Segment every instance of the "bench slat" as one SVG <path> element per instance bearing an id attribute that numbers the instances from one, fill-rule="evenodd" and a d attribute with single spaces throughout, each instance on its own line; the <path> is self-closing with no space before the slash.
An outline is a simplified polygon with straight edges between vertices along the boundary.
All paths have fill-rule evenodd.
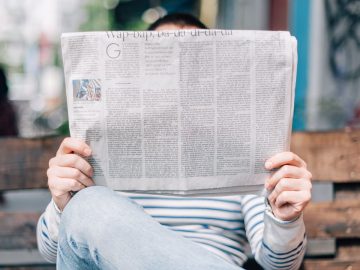
<path id="1" fill-rule="evenodd" d="M 306 270 L 317 270 L 321 269 L 332 270 L 351 270 L 360 269 L 360 260 L 355 260 L 357 259 L 351 260 L 344 260 L 328 259 L 316 260 L 310 259 L 308 259 L 304 261 L 304 265 L 303 269 Z"/>
<path id="2" fill-rule="evenodd" d="M 31 270 L 39 269 L 37 270 L 44 269 L 55 269 L 55 265 L 46 261 L 40 254 L 38 250 L 34 249 L 29 249 L 25 250 L 0 250 L 0 268 L 3 269 L 3 267 L 10 267 L 7 269 L 25 269 Z M 12 268 L 16 266 L 16 268 Z"/>
<path id="3" fill-rule="evenodd" d="M 348 200 L 339 200 L 331 202 L 313 203 L 309 204 L 304 213 L 304 220 L 306 225 L 307 235 L 311 238 L 320 238 L 324 239 L 329 238 L 360 238 L 360 201 L 355 199 L 355 200 L 350 199 Z"/>
<path id="4" fill-rule="evenodd" d="M 36 236 L 36 227 L 38 219 L 39 219 L 40 213 L 16 213 L 0 212 L 0 250 L 23 249 L 37 249 Z"/>
<path id="5" fill-rule="evenodd" d="M 292 139 L 291 150 L 303 158 L 307 162 L 309 170 L 313 173 L 313 179 L 320 181 L 328 181 L 340 183 L 343 182 L 360 182 L 360 131 L 347 132 L 341 131 L 335 132 L 305 132 L 293 133 Z"/>
<path id="6" fill-rule="evenodd" d="M 1 152 L 0 159 L 0 190 L 10 190 L 36 188 L 46 188 L 47 186 L 46 175 L 49 159 L 55 155 L 60 143 L 63 139 L 63 137 L 46 137 L 42 138 L 33 139 L 15 138 L 0 138 L 0 145 Z"/>
<path id="7" fill-rule="evenodd" d="M 346 182 L 360 182 L 360 131 L 348 132 L 340 132 L 293 133 L 291 149 L 303 158 L 308 164 L 310 170 L 313 174 L 313 178 L 319 181 Z M 0 145 L 1 152 L 0 159 L 0 190 L 32 188 L 46 188 L 46 172 L 49 160 L 55 153 L 63 138 L 62 136 L 31 139 L 17 138 L 0 138 Z"/>

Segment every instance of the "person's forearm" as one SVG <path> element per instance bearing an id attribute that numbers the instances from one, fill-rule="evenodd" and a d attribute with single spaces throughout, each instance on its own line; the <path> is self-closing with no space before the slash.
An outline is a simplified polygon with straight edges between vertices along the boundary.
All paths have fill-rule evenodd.
<path id="1" fill-rule="evenodd" d="M 305 251 L 306 244 L 305 229 L 302 216 L 301 216 L 294 220 L 285 222 L 278 219 L 272 214 L 270 210 L 266 210 L 264 217 L 264 230 L 262 242 L 256 252 L 256 260 L 266 269 L 289 269 L 297 269 L 300 267 Z"/>
<path id="2" fill-rule="evenodd" d="M 48 206 L 45 212 L 41 216 L 38 222 L 37 229 L 37 236 L 38 248 L 43 257 L 48 261 L 55 263 L 56 261 L 57 248 L 58 230 L 60 219 L 60 212 L 56 209 L 55 205 L 52 200 Z"/>

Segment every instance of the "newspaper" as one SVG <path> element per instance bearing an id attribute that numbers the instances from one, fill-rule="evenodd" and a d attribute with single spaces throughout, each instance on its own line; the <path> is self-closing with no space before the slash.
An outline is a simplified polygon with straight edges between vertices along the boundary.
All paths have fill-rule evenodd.
<path id="1" fill-rule="evenodd" d="M 169 31 L 127 31 L 105 32 L 67 33 L 62 35 L 62 48 L 71 136 L 85 140 L 92 148 L 93 154 L 89 161 L 95 172 L 94 179 L 97 184 L 123 191 L 162 194 L 193 195 L 256 193 L 260 192 L 269 173 L 264 167 L 265 160 L 277 153 L 289 150 L 290 141 L 297 59 L 296 39 L 287 32 L 194 29 Z"/>

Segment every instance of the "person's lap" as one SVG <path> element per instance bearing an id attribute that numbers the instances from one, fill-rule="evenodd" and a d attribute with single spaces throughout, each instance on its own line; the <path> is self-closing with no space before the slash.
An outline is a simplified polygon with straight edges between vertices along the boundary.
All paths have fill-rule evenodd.
<path id="1" fill-rule="evenodd" d="M 167 269 L 177 270 L 175 269 L 237 270 L 242 269 L 226 261 L 202 247 L 161 225 L 144 212 L 142 208 L 121 195 L 103 187 L 90 187 L 81 191 L 72 198 L 62 214 L 58 242 L 58 258 L 57 265 L 59 269 L 106 269 L 154 269 L 158 270 Z"/>

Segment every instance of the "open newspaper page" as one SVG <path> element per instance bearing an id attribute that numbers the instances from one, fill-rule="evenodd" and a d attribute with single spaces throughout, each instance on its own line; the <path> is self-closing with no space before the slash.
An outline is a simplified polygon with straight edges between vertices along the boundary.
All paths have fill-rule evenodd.
<path id="1" fill-rule="evenodd" d="M 133 31 L 70 33 L 61 35 L 71 136 L 85 140 L 93 148 L 93 155 L 89 160 L 95 171 L 94 179 L 97 184 L 104 185 L 116 190 L 185 195 L 232 194 L 260 192 L 269 173 L 264 168 L 264 161 L 276 153 L 289 150 L 297 59 L 296 40 L 287 32 L 220 30 L 195 30 L 156 31 L 137 32 Z"/>

